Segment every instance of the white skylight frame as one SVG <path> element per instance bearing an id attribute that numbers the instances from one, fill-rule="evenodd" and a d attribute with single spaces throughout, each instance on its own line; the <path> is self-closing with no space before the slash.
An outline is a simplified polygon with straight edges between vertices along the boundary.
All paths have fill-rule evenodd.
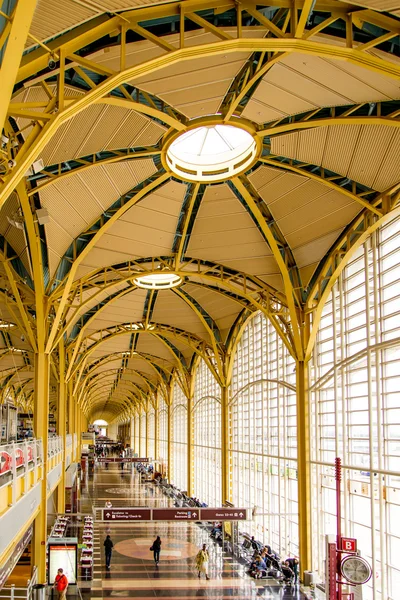
<path id="1" fill-rule="evenodd" d="M 224 124 L 216 124 L 214 125 L 203 125 L 189 130 L 177 137 L 168 148 L 166 154 L 166 163 L 173 173 L 184 179 L 207 183 L 229 179 L 246 170 L 254 161 L 257 155 L 258 148 L 254 137 L 246 130 L 235 126 Z"/>
<path id="2" fill-rule="evenodd" d="M 158 272 L 150 273 L 146 273 L 139 275 L 135 276 L 133 280 L 136 286 L 143 289 L 153 290 L 157 290 L 170 289 L 178 286 L 182 283 L 182 279 L 179 275 L 174 272 L 168 271 L 160 271 Z"/>

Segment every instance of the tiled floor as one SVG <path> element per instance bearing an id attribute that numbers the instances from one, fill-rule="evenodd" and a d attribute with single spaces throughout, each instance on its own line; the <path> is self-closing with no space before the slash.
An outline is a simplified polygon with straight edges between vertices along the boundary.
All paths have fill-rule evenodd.
<path id="1" fill-rule="evenodd" d="M 239 600 L 261 597 L 265 599 L 305 600 L 308 596 L 298 587 L 285 586 L 274 580 L 255 580 L 248 576 L 244 565 L 222 551 L 221 547 L 210 540 L 208 532 L 197 524 L 176 523 L 107 524 L 96 521 L 95 530 L 94 557 L 95 561 L 93 582 L 80 582 L 77 594 L 82 600 L 93 598 L 139 599 L 165 597 L 182 600 L 188 600 L 195 597 L 223 600 L 234 597 Z M 150 484 L 140 484 L 138 475 L 128 470 L 122 471 L 115 465 L 110 465 L 108 470 L 103 466 L 97 466 L 93 474 L 86 474 L 82 481 L 81 494 L 81 512 L 92 513 L 92 507 L 104 507 L 105 500 L 110 500 L 114 506 L 169 506 L 173 503 Z M 208 544 L 210 556 L 209 570 L 210 580 L 198 579 L 194 564 L 194 557 L 204 541 Z M 108 532 L 114 545 L 110 571 L 106 571 L 103 542 Z M 163 540 L 159 567 L 155 566 L 152 553 L 149 549 L 157 534 Z M 73 596 L 72 585 L 68 595 Z"/>

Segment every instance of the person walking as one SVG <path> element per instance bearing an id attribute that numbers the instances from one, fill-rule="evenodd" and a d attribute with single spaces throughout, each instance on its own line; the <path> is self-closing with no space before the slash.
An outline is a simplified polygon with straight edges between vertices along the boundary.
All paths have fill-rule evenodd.
<path id="1" fill-rule="evenodd" d="M 198 572 L 198 578 L 201 579 L 201 573 L 204 573 L 206 580 L 210 579 L 208 575 L 208 567 L 209 555 L 206 544 L 203 544 L 202 548 L 196 556 L 196 568 Z"/>
<path id="2" fill-rule="evenodd" d="M 152 545 L 151 550 L 153 551 L 155 563 L 157 567 L 160 559 L 160 555 L 161 545 L 162 544 L 160 536 L 157 536 Z"/>
<path id="3" fill-rule="evenodd" d="M 109 570 L 110 569 L 110 565 L 112 553 L 113 543 L 110 537 L 110 535 L 107 535 L 105 540 L 104 543 L 105 551 L 106 565 L 106 569 Z"/>
<path id="4" fill-rule="evenodd" d="M 53 588 L 57 591 L 58 595 L 58 600 L 63 600 L 67 597 L 66 596 L 68 585 L 68 580 L 66 576 L 63 572 L 63 568 L 59 568 L 57 572 L 53 586 Z"/>

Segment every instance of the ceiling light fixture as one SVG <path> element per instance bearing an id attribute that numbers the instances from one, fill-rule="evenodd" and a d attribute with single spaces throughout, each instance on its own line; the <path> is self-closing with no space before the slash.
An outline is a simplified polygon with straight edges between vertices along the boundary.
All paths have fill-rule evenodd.
<path id="1" fill-rule="evenodd" d="M 2 320 L 0 320 L 0 329 L 7 329 L 11 328 L 16 327 L 16 324 Z"/>
<path id="2" fill-rule="evenodd" d="M 169 271 L 161 271 L 156 272 L 138 275 L 133 278 L 133 281 L 137 287 L 144 289 L 155 290 L 160 290 L 173 288 L 179 286 L 182 282 L 182 278 L 177 274 L 173 272 Z"/>
<path id="3" fill-rule="evenodd" d="M 174 174 L 185 180 L 200 182 L 213 182 L 226 180 L 247 170 L 257 158 L 259 147 L 255 136 L 245 129 L 237 126 L 222 124 L 215 124 L 211 125 L 204 125 L 193 128 L 174 138 L 171 144 L 167 147 L 165 160 L 167 165 Z"/>

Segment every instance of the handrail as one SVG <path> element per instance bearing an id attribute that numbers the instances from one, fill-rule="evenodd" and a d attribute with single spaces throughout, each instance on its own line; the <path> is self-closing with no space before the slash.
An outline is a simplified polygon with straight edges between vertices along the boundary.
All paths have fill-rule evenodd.
<path id="1" fill-rule="evenodd" d="M 32 438 L 27 440 L 19 442 L 13 442 L 1 445 L 0 446 L 0 487 L 8 482 L 10 478 L 6 475 L 11 475 L 16 478 L 26 473 L 37 465 L 43 463 L 43 450 L 42 441 Z"/>
<path id="2" fill-rule="evenodd" d="M 23 587 L 17 587 L 13 584 L 9 586 L 4 586 L 0 591 L 0 599 L 21 600 L 31 600 L 32 594 L 32 590 L 33 586 L 37 583 L 37 567 L 34 565 L 31 578 L 27 580 L 27 585 Z"/>

